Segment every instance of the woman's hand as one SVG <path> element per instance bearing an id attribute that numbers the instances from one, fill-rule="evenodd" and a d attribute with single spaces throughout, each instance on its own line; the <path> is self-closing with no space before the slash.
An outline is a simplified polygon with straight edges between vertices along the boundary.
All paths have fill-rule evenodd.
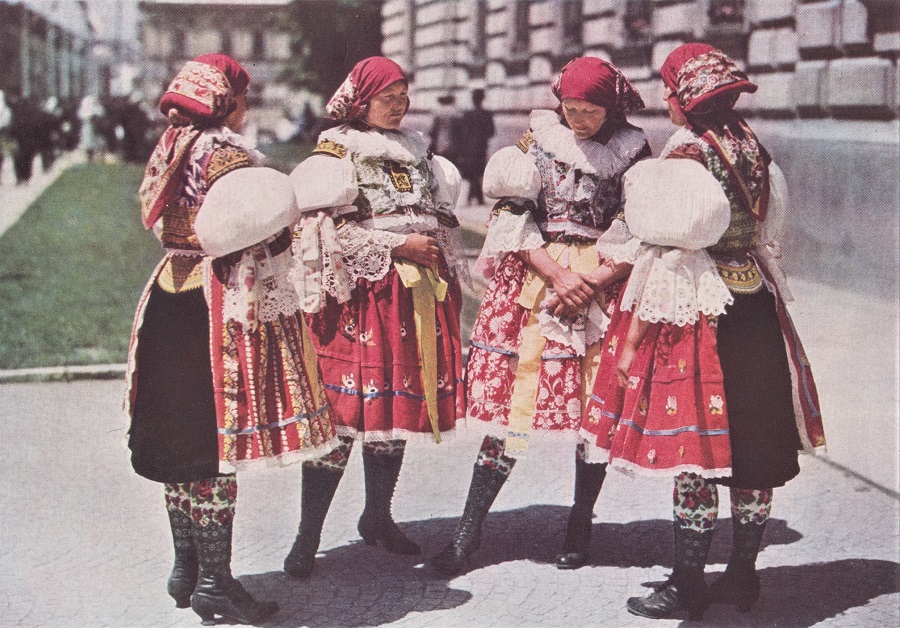
<path id="1" fill-rule="evenodd" d="M 580 274 L 571 271 L 565 268 L 557 267 L 556 271 L 548 278 L 559 299 L 561 304 L 570 308 L 582 309 L 587 306 L 594 295 L 594 290 L 584 279 Z"/>
<path id="2" fill-rule="evenodd" d="M 616 370 L 619 384 L 623 388 L 627 386 L 628 380 L 628 375 L 636 354 L 637 348 L 635 345 L 626 342 L 620 355 Z"/>
<path id="3" fill-rule="evenodd" d="M 436 239 L 422 234 L 414 233 L 407 236 L 406 240 L 401 244 L 392 249 L 391 254 L 394 259 L 403 259 L 408 260 L 426 267 L 437 268 L 440 256 L 440 250 Z"/>

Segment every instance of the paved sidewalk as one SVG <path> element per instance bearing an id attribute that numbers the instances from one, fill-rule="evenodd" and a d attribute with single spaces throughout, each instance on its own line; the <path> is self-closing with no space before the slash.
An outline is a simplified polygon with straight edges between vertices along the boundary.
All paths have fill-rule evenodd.
<path id="1" fill-rule="evenodd" d="M 559 571 L 551 564 L 562 538 L 574 478 L 571 447 L 544 442 L 520 462 L 487 521 L 483 543 L 468 572 L 450 581 L 436 577 L 417 557 L 399 557 L 361 543 L 355 529 L 364 496 L 360 455 L 355 452 L 326 522 L 320 559 L 310 580 L 296 581 L 279 571 L 298 523 L 300 468 L 262 469 L 241 475 L 233 567 L 251 592 L 279 602 L 282 608 L 270 626 L 675 626 L 680 621 L 650 621 L 631 616 L 623 609 L 626 597 L 644 593 L 644 582 L 662 580 L 671 568 L 670 481 L 610 474 L 596 510 L 592 565 L 575 571 Z M 0 451 L 4 475 L 0 497 L 0 626 L 197 626 L 200 620 L 189 610 L 177 610 L 164 591 L 172 556 L 161 486 L 137 477 L 130 469 L 121 404 L 124 387 L 119 381 L 0 385 Z M 778 492 L 760 560 L 763 600 L 747 615 L 719 606 L 709 611 L 703 626 L 895 626 L 900 624 L 898 500 L 816 459 L 804 457 L 802 475 Z M 411 443 L 395 499 L 395 516 L 430 556 L 441 548 L 461 511 L 481 433 L 465 431 L 441 444 Z M 709 573 L 723 570 L 731 527 L 725 519 L 711 553 Z"/>

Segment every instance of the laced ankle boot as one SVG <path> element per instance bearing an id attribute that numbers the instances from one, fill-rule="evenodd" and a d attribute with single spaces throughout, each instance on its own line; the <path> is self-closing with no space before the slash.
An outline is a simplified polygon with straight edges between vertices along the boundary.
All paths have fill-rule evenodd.
<path id="1" fill-rule="evenodd" d="M 177 608 L 188 608 L 190 604 L 190 598 L 197 584 L 199 566 L 198 559 L 192 535 L 192 521 L 189 515 L 181 510 L 170 507 L 167 508 L 174 546 L 174 565 L 167 583 L 168 594 L 175 600 Z"/>
<path id="2" fill-rule="evenodd" d="M 732 520 L 733 530 L 733 549 L 724 573 L 709 586 L 709 598 L 711 602 L 722 604 L 732 604 L 741 612 L 748 612 L 760 597 L 760 585 L 755 566 L 765 528 L 768 520 L 761 523 L 751 522 L 743 523 L 733 516 Z"/>
<path id="3" fill-rule="evenodd" d="M 588 562 L 592 523 L 593 509 L 606 475 L 606 464 L 590 464 L 577 457 L 576 464 L 574 502 L 569 515 L 565 540 L 560 553 L 556 559 L 556 566 L 560 569 L 576 569 L 582 567 Z"/>
<path id="4" fill-rule="evenodd" d="M 359 534 L 367 545 L 374 546 L 379 540 L 389 552 L 404 555 L 417 555 L 421 553 L 421 547 L 406 536 L 394 522 L 391 512 L 391 502 L 402 464 L 403 455 L 378 455 L 364 451 L 363 456 L 365 480 L 366 505 L 358 523 Z"/>
<path id="5" fill-rule="evenodd" d="M 701 620 L 708 605 L 704 577 L 704 568 L 712 537 L 712 530 L 701 531 L 681 526 L 675 521 L 675 565 L 671 577 L 653 592 L 644 597 L 632 597 L 626 602 L 627 610 L 633 614 L 654 619 L 668 618 L 686 609 L 690 620 Z"/>
<path id="6" fill-rule="evenodd" d="M 255 600 L 232 575 L 230 567 L 232 539 L 232 522 L 230 518 L 226 523 L 212 522 L 202 526 L 196 523 L 193 528 L 194 539 L 199 561 L 199 579 L 195 590 L 191 598 L 191 607 L 199 616 L 204 626 L 215 625 L 217 615 L 241 624 L 256 624 L 279 610 L 276 603 Z"/>
<path id="7" fill-rule="evenodd" d="M 343 470 L 304 465 L 302 475 L 301 502 L 301 519 L 297 536 L 291 549 L 284 562 L 284 571 L 297 578 L 307 578 L 313 570 L 316 555 L 320 542 L 323 525 L 332 500 L 343 474 Z"/>
<path id="8" fill-rule="evenodd" d="M 439 572 L 446 575 L 455 575 L 461 570 L 463 563 L 480 547 L 482 525 L 490 508 L 503 485 L 507 480 L 509 473 L 493 467 L 475 464 L 469 491 L 463 513 L 456 527 L 450 542 L 443 550 L 432 558 L 431 565 Z"/>

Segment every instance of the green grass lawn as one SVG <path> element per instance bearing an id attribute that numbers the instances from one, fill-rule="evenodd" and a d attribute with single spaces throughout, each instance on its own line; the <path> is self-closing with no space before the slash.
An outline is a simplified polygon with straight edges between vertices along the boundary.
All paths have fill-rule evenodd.
<path id="1" fill-rule="evenodd" d="M 116 363 L 125 362 L 134 312 L 141 290 L 163 253 L 160 243 L 140 223 L 137 193 L 143 171 L 141 166 L 114 164 L 84 164 L 71 168 L 47 189 L 0 240 L 0 369 Z M 480 301 L 467 297 L 463 305 L 463 339 L 465 344 Z M 290 156 L 297 153 L 298 145 L 280 145 L 275 154 L 279 169 L 291 169 Z M 467 246 L 477 246 L 482 238 L 476 233 L 463 233 Z"/>
<path id="2" fill-rule="evenodd" d="M 140 225 L 137 192 L 144 168 L 135 165 L 85 164 L 69 169 L 35 201 L 21 219 L 0 238 L 0 368 L 116 363 L 125 361 L 132 319 L 139 295 L 153 268 L 163 254 L 157 239 Z"/>

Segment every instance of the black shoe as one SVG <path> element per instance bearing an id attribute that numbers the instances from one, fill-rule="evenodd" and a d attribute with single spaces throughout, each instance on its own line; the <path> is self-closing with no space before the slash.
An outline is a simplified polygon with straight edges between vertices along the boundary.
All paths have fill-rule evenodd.
<path id="1" fill-rule="evenodd" d="M 279 607 L 276 602 L 256 601 L 235 578 L 230 577 L 226 579 L 210 579 L 202 578 L 191 598 L 191 607 L 202 620 L 202 625 L 208 626 L 216 624 L 216 616 L 220 616 L 229 620 L 244 624 L 257 624 L 277 612 Z"/>
<path id="2" fill-rule="evenodd" d="M 468 559 L 480 546 L 482 525 L 489 509 L 507 478 L 508 474 L 493 468 L 475 464 L 473 474 L 464 510 L 449 544 L 429 561 L 433 568 L 442 574 L 450 576 L 457 574 Z"/>
<path id="3" fill-rule="evenodd" d="M 700 587 L 692 587 L 688 585 L 676 585 L 674 576 L 654 591 L 646 596 L 629 598 L 626 604 L 627 610 L 634 615 L 655 619 L 661 619 L 668 618 L 684 610 L 688 611 L 688 618 L 692 620 L 702 620 L 707 604 L 705 598 Z"/>
<path id="4" fill-rule="evenodd" d="M 301 504 L 301 520 L 297 536 L 291 549 L 284 562 L 283 570 L 295 578 L 307 578 L 313 570 L 316 555 L 320 542 L 323 523 L 343 473 L 342 471 L 303 465 Z"/>
<path id="5" fill-rule="evenodd" d="M 577 569 L 587 564 L 590 557 L 589 553 L 592 523 L 593 509 L 606 474 L 606 464 L 590 464 L 576 458 L 575 491 L 574 503 L 570 511 L 567 524 L 566 537 L 561 551 L 556 558 L 556 565 L 558 569 Z"/>
<path id="6" fill-rule="evenodd" d="M 391 501 L 402 464 L 402 456 L 388 456 L 371 454 L 363 451 L 366 498 L 366 505 L 358 523 L 358 531 L 366 545 L 375 546 L 379 540 L 389 552 L 405 555 L 421 555 L 421 547 L 406 536 L 395 523 L 391 514 Z"/>
<path id="7" fill-rule="evenodd" d="M 167 583 L 167 592 L 175 601 L 177 608 L 190 608 L 190 598 L 196 586 L 198 579 L 199 566 L 198 559 L 192 536 L 192 519 L 183 511 L 167 509 L 173 538 L 175 558 L 173 568 Z"/>

